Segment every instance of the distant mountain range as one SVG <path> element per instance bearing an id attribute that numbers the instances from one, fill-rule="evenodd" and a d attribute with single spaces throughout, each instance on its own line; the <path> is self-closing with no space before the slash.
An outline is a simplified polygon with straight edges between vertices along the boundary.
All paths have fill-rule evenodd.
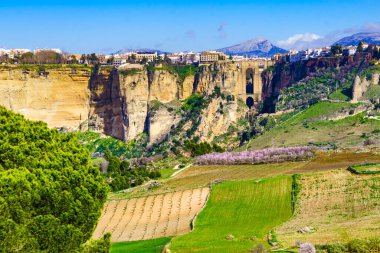
<path id="1" fill-rule="evenodd" d="M 216 50 L 224 53 L 228 55 L 235 55 L 253 57 L 270 57 L 277 53 L 285 53 L 288 51 L 286 50 L 273 45 L 272 43 L 265 39 L 253 39 L 236 45 L 219 49 Z"/>
<path id="2" fill-rule="evenodd" d="M 367 33 L 362 32 L 364 33 L 359 33 L 348 36 L 341 39 L 334 43 L 334 45 L 337 44 L 339 44 L 343 46 L 357 45 L 361 42 L 365 42 L 371 44 L 380 44 L 380 32 L 371 32 L 373 33 L 365 32 Z"/>
<path id="3" fill-rule="evenodd" d="M 142 48 L 140 49 L 123 49 L 116 52 L 113 54 L 123 54 L 131 52 L 139 52 L 152 53 L 157 52 L 159 54 L 170 54 L 170 52 L 163 51 L 155 49 L 147 48 Z"/>

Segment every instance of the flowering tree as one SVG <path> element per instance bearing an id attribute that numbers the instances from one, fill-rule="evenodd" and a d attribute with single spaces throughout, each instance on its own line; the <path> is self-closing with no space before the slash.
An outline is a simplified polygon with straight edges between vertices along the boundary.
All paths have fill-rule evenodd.
<path id="1" fill-rule="evenodd" d="M 217 153 L 212 153 L 203 155 L 196 158 L 196 163 L 203 165 L 214 165 L 219 164 L 223 165 L 246 164 L 278 163 L 286 161 L 296 161 L 305 160 L 310 158 L 314 156 L 314 153 L 311 147 L 305 146 L 299 147 L 277 148 L 272 148 L 254 151 L 231 152 Z"/>

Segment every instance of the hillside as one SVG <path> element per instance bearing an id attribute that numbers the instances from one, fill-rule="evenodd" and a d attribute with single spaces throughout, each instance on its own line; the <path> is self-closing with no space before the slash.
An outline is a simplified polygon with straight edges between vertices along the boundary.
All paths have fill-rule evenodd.
<path id="1" fill-rule="evenodd" d="M 273 45 L 272 43 L 265 39 L 253 39 L 242 43 L 228 47 L 222 48 L 216 50 L 222 52 L 228 55 L 237 55 L 251 57 L 272 57 L 274 54 L 279 53 L 286 53 L 287 51 L 283 49 Z"/>
<path id="2" fill-rule="evenodd" d="M 304 145 L 311 145 L 319 147 L 334 148 L 361 147 L 367 143 L 371 143 L 375 146 L 380 145 L 380 135 L 379 137 L 380 121 L 378 118 L 369 118 L 367 112 L 366 105 L 361 103 L 353 104 L 345 102 L 320 102 L 310 107 L 297 113 L 284 122 L 261 135 L 251 140 L 246 146 L 241 148 L 242 150 L 246 148 L 253 149 L 260 149 L 270 147 L 280 147 Z"/>
<path id="3" fill-rule="evenodd" d="M 345 37 L 333 43 L 333 45 L 338 44 L 342 45 L 343 46 L 348 46 L 352 45 L 356 46 L 357 45 L 361 42 L 365 42 L 371 44 L 377 45 L 380 44 L 380 33 L 378 32 L 370 32 L 372 33 L 367 32 L 365 33 L 360 33 L 354 34 L 350 36 Z"/>

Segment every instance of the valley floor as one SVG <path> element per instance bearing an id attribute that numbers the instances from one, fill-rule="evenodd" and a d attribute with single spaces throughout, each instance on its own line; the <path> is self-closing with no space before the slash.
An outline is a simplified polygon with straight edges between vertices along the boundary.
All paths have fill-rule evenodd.
<path id="1" fill-rule="evenodd" d="M 133 188 L 128 192 L 111 194 L 105 208 L 95 233 L 96 238 L 108 231 L 112 233 L 112 241 L 134 241 L 123 243 L 123 249 L 128 249 L 139 242 L 149 245 L 155 244 L 155 240 L 137 241 L 162 237 L 173 237 L 170 247 L 171 252 L 246 252 L 260 244 L 268 248 L 268 233 L 274 229 L 280 244 L 286 247 L 293 247 L 296 240 L 309 240 L 316 243 L 326 243 L 330 237 L 336 239 L 347 240 L 360 233 L 378 235 L 371 230 L 379 227 L 379 201 L 374 192 L 378 186 L 377 180 L 360 180 L 345 170 L 349 165 L 371 162 L 380 162 L 380 154 L 376 151 L 363 153 L 348 150 L 337 152 L 318 152 L 316 157 L 310 161 L 275 164 L 224 166 L 193 166 L 184 170 L 173 177 L 158 181 L 159 186 L 149 189 L 146 185 Z M 292 218 L 292 178 L 293 174 L 301 174 L 299 181 L 301 186 L 295 216 Z M 318 231 L 309 235 L 297 233 L 303 226 L 314 226 Z M 200 210 L 199 216 L 196 218 L 194 230 L 190 232 L 191 222 Z M 205 207 L 201 212 L 205 203 L 209 187 L 213 188 Z M 147 250 L 143 252 L 158 252 L 154 250 Z M 342 233 L 347 228 L 348 233 Z M 310 219 L 309 223 L 302 222 Z"/>

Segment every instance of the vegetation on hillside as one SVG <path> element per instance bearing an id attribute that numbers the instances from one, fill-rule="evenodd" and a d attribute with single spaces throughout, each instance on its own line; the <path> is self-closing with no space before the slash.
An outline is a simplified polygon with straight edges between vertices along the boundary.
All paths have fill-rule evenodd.
<path id="1" fill-rule="evenodd" d="M 304 145 L 313 145 L 321 148 L 334 149 L 341 147 L 345 147 L 369 145 L 374 145 L 379 142 L 380 136 L 378 131 L 380 128 L 380 120 L 369 117 L 370 110 L 368 113 L 363 104 L 358 103 L 354 104 L 342 102 L 320 102 L 296 114 L 284 122 L 263 133 L 262 135 L 256 136 L 245 146 L 249 148 L 259 149 L 273 147 L 284 147 Z M 361 107 L 364 112 L 355 114 L 355 110 L 359 110 Z"/>
<path id="2" fill-rule="evenodd" d="M 107 150 L 104 155 L 107 162 L 102 175 L 113 191 L 118 191 L 129 188 L 133 186 L 141 185 L 144 181 L 151 179 L 156 179 L 161 177 L 161 173 L 157 170 L 148 168 L 146 164 L 137 164 L 133 167 L 128 160 L 122 159 L 116 156 L 113 156 L 109 150 Z"/>
<path id="3" fill-rule="evenodd" d="M 187 76 L 193 76 L 202 68 L 192 65 L 179 65 L 167 64 L 163 64 L 159 67 L 155 66 L 148 66 L 148 70 L 150 71 L 159 70 L 166 70 L 170 72 L 171 74 L 175 74 L 178 75 L 180 82 L 183 82 Z"/>
<path id="4" fill-rule="evenodd" d="M 343 95 L 347 96 L 347 93 L 352 85 L 355 76 L 354 72 L 346 73 L 343 76 L 338 70 L 331 70 L 326 72 L 323 71 L 312 73 L 292 86 L 281 91 L 276 104 L 276 111 L 292 109 L 301 109 L 309 107 L 324 98 L 328 98 L 329 95 L 335 92 L 331 99 L 337 98 L 337 97 L 339 90 L 346 92 L 338 97 L 340 100 Z"/>
<path id="5" fill-rule="evenodd" d="M 115 138 L 108 136 L 103 136 L 99 133 L 89 131 L 81 132 L 77 133 L 78 138 L 85 148 L 89 150 L 91 154 L 96 153 L 105 153 L 107 149 L 110 151 L 113 156 L 118 156 L 118 157 L 122 156 L 125 158 L 140 158 L 143 154 L 146 147 L 146 134 L 142 134 L 135 139 L 128 142 L 124 142 Z"/>
<path id="6" fill-rule="evenodd" d="M 188 153 L 192 156 L 196 156 L 212 152 L 212 151 L 219 152 L 223 150 L 217 143 L 209 143 L 200 141 L 200 137 L 195 135 L 196 132 L 202 120 L 202 112 L 212 101 L 214 99 L 220 98 L 228 102 L 227 97 L 222 94 L 219 87 L 216 87 L 211 95 L 206 95 L 194 93 L 183 101 L 180 113 L 182 118 L 178 124 L 179 125 L 173 126 L 169 134 L 159 143 L 154 144 L 150 153 L 161 154 L 167 156 L 171 153 L 177 156 L 181 156 L 185 153 Z M 230 95 L 229 99 L 233 99 Z M 223 113 L 223 109 L 222 111 L 217 113 Z"/>
<path id="7" fill-rule="evenodd" d="M 98 170 L 90 165 L 89 153 L 83 148 L 73 134 L 62 134 L 55 130 L 50 130 L 45 123 L 27 120 L 22 115 L 14 114 L 0 106 L 0 247 L 3 252 L 75 252 L 87 247 L 82 245 L 90 238 L 107 195 L 107 188 Z M 90 243 L 88 247 L 96 247 L 107 248 L 107 236 L 104 243 Z"/>

